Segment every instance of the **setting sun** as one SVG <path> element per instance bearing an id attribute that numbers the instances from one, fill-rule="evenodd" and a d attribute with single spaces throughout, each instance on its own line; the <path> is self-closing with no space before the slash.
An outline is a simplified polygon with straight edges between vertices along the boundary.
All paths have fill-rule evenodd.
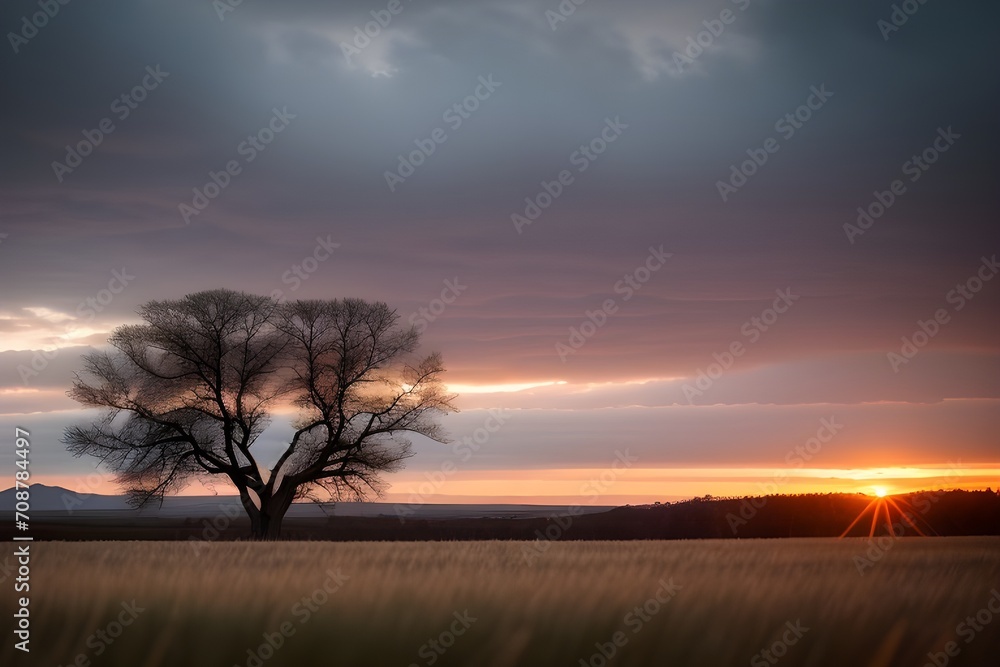
<path id="1" fill-rule="evenodd" d="M 874 487 L 874 492 L 877 497 L 882 498 L 886 496 L 887 494 L 885 487 Z"/>

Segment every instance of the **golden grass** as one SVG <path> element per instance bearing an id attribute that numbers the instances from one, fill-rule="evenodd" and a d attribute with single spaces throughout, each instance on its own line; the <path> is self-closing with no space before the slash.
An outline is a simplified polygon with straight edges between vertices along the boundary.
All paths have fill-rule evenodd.
<path id="1" fill-rule="evenodd" d="M 956 625 L 985 606 L 994 588 L 1000 587 L 1000 538 L 901 539 L 862 577 L 852 559 L 866 550 L 865 540 L 805 540 L 649 542 L 556 542 L 529 567 L 518 542 L 384 543 L 218 543 L 195 550 L 190 544 L 174 542 L 37 543 L 32 545 L 32 651 L 29 663 L 21 661 L 7 632 L 0 655 L 1 664 L 68 665 L 82 652 L 97 665 L 246 666 L 250 649 L 287 620 L 296 631 L 264 665 L 428 665 L 430 653 L 419 648 L 448 628 L 455 612 L 467 611 L 478 619 L 435 664 L 447 666 L 578 665 L 622 629 L 628 641 L 609 665 L 749 665 L 753 656 L 779 638 L 785 622 L 800 620 L 810 631 L 778 662 L 782 665 L 923 665 L 928 651 L 941 651 L 946 641 L 958 639 L 961 665 L 991 664 L 1000 649 L 1000 615 L 968 644 L 955 636 Z M 87 638 L 114 619 L 122 603 L 134 600 L 146 610 L 98 657 Z M 624 623 L 625 615 L 655 594 L 663 578 L 681 586 L 678 594 L 636 632 Z M 305 623 L 293 605 L 322 586 L 330 568 L 350 577 Z M 10 620 L 14 593 L 7 586 L 0 605 Z"/>

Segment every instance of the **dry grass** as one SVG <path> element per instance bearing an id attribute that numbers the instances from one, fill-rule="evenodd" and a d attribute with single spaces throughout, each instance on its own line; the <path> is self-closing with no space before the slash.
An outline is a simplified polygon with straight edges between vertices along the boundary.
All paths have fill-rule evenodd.
<path id="1" fill-rule="evenodd" d="M 417 654 L 422 645 L 448 628 L 453 612 L 466 610 L 478 619 L 435 664 L 447 666 L 578 665 L 620 629 L 629 640 L 610 665 L 743 665 L 778 638 L 786 621 L 800 620 L 809 630 L 778 665 L 924 665 L 927 651 L 937 651 L 955 637 L 956 624 L 985 606 L 993 589 L 1000 586 L 1000 538 L 935 538 L 901 540 L 862 578 L 852 559 L 866 549 L 863 540 L 796 540 L 667 542 L 557 542 L 530 567 L 524 562 L 521 543 L 493 542 L 417 543 L 224 543 L 209 545 L 197 553 L 189 544 L 154 542 L 35 543 L 32 547 L 32 665 L 68 665 L 82 652 L 97 665 L 180 665 L 185 667 L 247 665 L 247 649 L 261 644 L 261 636 L 289 620 L 297 632 L 263 665 L 427 665 L 429 653 Z M 100 657 L 87 644 L 87 637 L 114 619 L 122 601 L 134 600 L 146 610 Z M 970 643 L 958 639 L 962 652 L 955 665 L 991 664 L 1000 648 L 1000 616 Z M 663 577 L 683 587 L 638 633 L 624 623 L 625 614 L 655 594 Z M 298 600 L 322 587 L 328 567 L 350 578 L 307 622 L 291 611 Z M 22 665 L 6 632 L 0 663 Z M 10 619 L 13 594 L 8 588 L 2 599 L 4 617 Z"/>

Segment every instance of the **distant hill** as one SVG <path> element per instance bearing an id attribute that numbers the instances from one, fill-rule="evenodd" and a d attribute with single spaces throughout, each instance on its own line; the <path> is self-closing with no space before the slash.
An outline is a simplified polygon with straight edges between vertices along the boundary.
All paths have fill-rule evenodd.
<path id="1" fill-rule="evenodd" d="M 177 496 L 165 498 L 162 504 L 136 510 L 129 506 L 124 496 L 117 495 L 83 494 L 57 486 L 33 484 L 29 487 L 31 514 L 36 518 L 56 519 L 60 516 L 80 518 L 89 517 L 105 517 L 114 513 L 132 518 L 193 518 L 212 517 L 228 513 L 236 516 L 244 511 L 237 496 Z M 519 518 L 539 517 L 567 513 L 568 507 L 555 505 L 471 504 L 426 504 L 414 507 L 407 506 L 403 516 L 418 519 L 496 518 Z M 303 502 L 293 504 L 288 513 L 288 518 L 325 518 L 330 516 L 373 517 L 386 516 L 396 518 L 398 504 L 370 502 L 313 503 Z M 0 513 L 15 511 L 15 488 L 0 491 Z M 612 506 L 595 506 L 585 508 L 586 513 L 608 511 Z"/>
<path id="2" fill-rule="evenodd" d="M 30 504 L 32 512 L 60 512 L 72 510 L 90 511 L 109 511 L 114 510 L 123 511 L 129 509 L 124 497 L 93 494 L 82 494 L 57 486 L 50 486 L 42 484 L 31 484 L 29 488 L 30 496 Z M 15 489 L 11 488 L 0 492 L 0 511 L 9 512 L 14 510 L 15 502 Z"/>

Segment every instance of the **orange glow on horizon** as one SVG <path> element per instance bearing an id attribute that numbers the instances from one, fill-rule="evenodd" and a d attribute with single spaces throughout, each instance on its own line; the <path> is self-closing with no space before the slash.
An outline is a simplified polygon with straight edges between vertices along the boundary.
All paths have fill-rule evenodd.
<path id="1" fill-rule="evenodd" d="M 390 486 L 385 495 L 376 501 L 404 503 L 490 503 L 576 505 L 608 505 L 645 504 L 706 496 L 731 497 L 820 493 L 860 493 L 873 496 L 873 501 L 888 502 L 908 493 L 941 489 L 959 489 L 974 490 L 997 486 L 1000 466 L 994 465 L 965 465 L 961 468 L 897 468 L 890 477 L 885 470 L 799 469 L 791 470 L 728 468 L 634 468 L 611 471 L 604 469 L 458 470 L 444 477 L 437 471 L 409 469 L 385 477 Z M 32 481 L 87 493 L 114 495 L 121 493 L 110 474 L 93 471 L 88 475 L 34 476 Z M 196 481 L 176 495 L 188 496 L 229 495 L 235 491 L 227 481 L 219 479 L 211 490 Z"/>

